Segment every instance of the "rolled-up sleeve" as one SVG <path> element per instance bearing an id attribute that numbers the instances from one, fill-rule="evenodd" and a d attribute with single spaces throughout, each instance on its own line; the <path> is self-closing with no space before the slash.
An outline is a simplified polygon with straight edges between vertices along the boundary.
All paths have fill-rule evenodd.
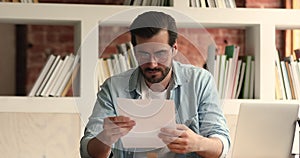
<path id="1" fill-rule="evenodd" d="M 215 134 L 208 137 L 210 137 L 219 138 L 222 142 L 223 146 L 222 155 L 221 153 L 220 158 L 226 158 L 227 154 L 229 150 L 230 143 L 227 137 L 226 137 L 222 135 Z"/>
<path id="2" fill-rule="evenodd" d="M 111 99 L 108 94 L 109 94 L 109 90 L 107 82 L 106 84 L 104 83 L 97 95 L 97 99 L 93 109 L 93 111 L 85 128 L 84 135 L 81 139 L 80 144 L 80 153 L 82 158 L 90 158 L 87 147 L 90 140 L 97 136 L 103 129 L 103 126 L 104 118 L 111 116 L 115 116 L 116 114 L 114 109 L 111 103 Z"/>
<path id="3" fill-rule="evenodd" d="M 80 143 L 81 144 L 80 149 L 81 158 L 91 158 L 88 152 L 87 148 L 89 141 L 94 137 L 89 137 L 86 135 L 84 135 L 81 140 Z"/>

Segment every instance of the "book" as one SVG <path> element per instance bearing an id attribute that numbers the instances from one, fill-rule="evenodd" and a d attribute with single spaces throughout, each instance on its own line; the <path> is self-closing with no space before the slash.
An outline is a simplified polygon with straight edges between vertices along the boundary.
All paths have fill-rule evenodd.
<path id="1" fill-rule="evenodd" d="M 219 8 L 226 8 L 225 4 L 225 0 L 216 0 L 216 7 Z"/>
<path id="2" fill-rule="evenodd" d="M 60 77 L 61 74 L 64 68 L 68 62 L 70 55 L 66 55 L 63 60 L 63 63 L 59 71 L 55 77 L 53 82 L 47 93 L 48 96 L 50 96 L 50 94 L 52 91 L 56 82 L 57 82 Z"/>
<path id="3" fill-rule="evenodd" d="M 51 55 L 49 56 L 46 63 L 38 77 L 35 83 L 34 84 L 34 85 L 28 95 L 29 96 L 35 96 L 36 93 L 38 89 L 41 85 L 41 84 L 46 76 L 49 70 L 55 59 L 55 56 L 53 54 L 49 54 Z"/>
<path id="4" fill-rule="evenodd" d="M 205 0 L 208 8 L 216 8 L 216 1 L 214 0 Z"/>
<path id="5" fill-rule="evenodd" d="M 226 9 L 227 8 L 231 8 L 231 5 L 229 1 L 231 0 L 224 0 L 225 4 Z"/>
<path id="6" fill-rule="evenodd" d="M 123 5 L 133 5 L 130 3 L 134 0 L 124 0 Z"/>
<path id="7" fill-rule="evenodd" d="M 249 88 L 249 97 L 247 98 L 251 99 L 254 99 L 254 88 L 255 84 L 254 86 L 255 81 L 254 83 L 255 75 L 255 63 L 253 59 L 251 62 L 250 80 L 249 83 L 250 81 Z"/>
<path id="8" fill-rule="evenodd" d="M 29 95 L 34 96 L 48 97 L 53 96 L 62 96 L 60 95 L 56 95 L 56 91 L 61 88 L 65 88 L 65 86 L 60 83 L 64 80 L 69 80 L 68 76 L 64 75 L 67 70 L 71 67 L 72 69 L 74 66 L 73 64 L 74 60 L 74 56 L 73 54 L 69 55 L 66 55 L 63 59 L 63 57 L 59 55 L 55 55 L 51 54 L 46 64 L 43 69 L 43 70 L 39 76 L 42 76 L 36 81 L 35 85 L 39 85 L 40 85 L 38 89 L 36 89 L 37 86 L 34 87 Z M 79 55 L 75 56 L 79 58 Z M 49 70 L 46 72 L 47 68 Z"/>
<path id="9" fill-rule="evenodd" d="M 70 72 L 69 70 L 65 76 L 65 79 L 64 77 L 62 83 L 61 81 L 61 86 L 59 87 L 55 95 L 51 95 L 54 96 L 58 97 L 62 95 L 64 90 L 68 83 L 68 82 L 72 82 L 70 80 L 72 74 L 71 70 Z"/>
<path id="10" fill-rule="evenodd" d="M 97 72 L 97 77 L 95 80 L 97 87 L 96 89 L 100 88 L 100 85 L 108 78 L 114 75 L 119 73 L 124 72 L 132 68 L 136 68 L 138 66 L 137 61 L 134 55 L 133 47 L 131 43 L 132 42 L 125 42 L 116 45 L 118 52 L 113 54 L 108 58 L 100 58 L 98 61 L 98 66 L 97 71 L 101 71 L 102 72 Z"/>
<path id="11" fill-rule="evenodd" d="M 71 77 L 70 77 L 68 82 L 64 88 L 60 96 L 65 97 L 70 90 L 71 86 L 73 82 L 77 76 L 79 71 L 80 66 L 79 62 L 78 65 L 77 63 L 73 71 L 72 70 L 72 74 Z"/>
<path id="12" fill-rule="evenodd" d="M 122 54 L 118 54 L 119 57 L 120 71 L 123 72 L 127 71 L 129 68 L 128 69 L 127 64 L 125 56 Z"/>
<path id="13" fill-rule="evenodd" d="M 230 8 L 236 8 L 236 4 L 235 0 L 229 0 L 230 6 Z"/>
<path id="14" fill-rule="evenodd" d="M 236 81 L 236 77 L 235 79 L 237 68 L 237 64 L 239 55 L 239 51 L 240 47 L 235 45 L 227 45 L 225 48 L 225 55 L 226 53 L 227 57 L 233 59 L 231 60 L 230 61 L 230 66 L 228 70 L 228 76 L 227 81 L 228 81 L 226 86 L 227 86 L 225 90 L 226 91 L 226 95 L 225 98 L 233 98 L 233 88 Z"/>
<path id="15" fill-rule="evenodd" d="M 279 76 L 278 68 L 277 67 L 279 66 L 275 65 L 275 98 L 278 100 L 282 100 L 283 98 L 283 94 L 281 90 Z"/>
<path id="16" fill-rule="evenodd" d="M 291 94 L 291 99 L 296 99 L 295 90 L 294 84 L 293 82 L 291 68 L 289 63 L 289 59 L 285 58 L 284 57 L 284 62 L 286 69 L 288 80 L 290 86 Z"/>
<path id="17" fill-rule="evenodd" d="M 235 97 L 237 100 L 239 98 L 241 91 L 245 75 L 246 63 L 244 62 L 242 62 L 241 70 L 238 85 L 237 91 Z"/>
<path id="18" fill-rule="evenodd" d="M 61 57 L 62 56 L 58 55 L 55 57 L 55 59 L 50 68 L 41 85 L 37 91 L 35 95 L 36 96 L 41 96 L 41 94 L 47 83 L 53 72 Z"/>
<path id="19" fill-rule="evenodd" d="M 149 0 L 143 0 L 142 2 L 142 6 L 149 6 L 151 3 L 151 1 Z"/>
<path id="20" fill-rule="evenodd" d="M 205 5 L 207 4 L 207 1 L 205 0 L 199 0 L 200 2 L 199 6 L 202 8 L 206 8 L 210 6 Z"/>
<path id="21" fill-rule="evenodd" d="M 225 91 L 227 80 L 228 76 L 227 78 L 228 72 L 229 62 L 227 59 L 225 62 L 225 66 L 224 77 L 222 81 L 222 83 L 223 81 L 222 86 L 220 90 L 222 95 L 221 94 L 221 98 L 225 98 Z"/>
<path id="22" fill-rule="evenodd" d="M 115 73 L 113 68 L 112 61 L 114 59 L 110 58 L 107 58 L 106 61 L 107 63 L 110 76 L 113 76 Z"/>
<path id="23" fill-rule="evenodd" d="M 225 62 L 227 63 L 226 66 L 227 64 L 225 71 L 226 75 L 223 88 L 222 97 L 222 98 L 227 99 L 229 98 L 229 88 L 230 84 L 229 84 L 232 79 L 232 73 L 231 71 L 233 66 L 232 61 L 234 59 L 230 58 Z"/>
<path id="24" fill-rule="evenodd" d="M 219 87 L 219 71 L 220 65 L 219 67 L 220 63 L 220 55 L 216 55 L 216 58 L 214 64 L 215 62 L 214 71 L 214 75 L 216 86 L 217 87 Z"/>
<path id="25" fill-rule="evenodd" d="M 283 78 L 282 68 L 281 67 L 279 53 L 281 53 L 277 50 L 276 52 L 275 50 L 275 64 L 276 72 L 275 72 L 278 78 L 278 81 L 276 81 L 277 85 L 276 83 L 277 89 L 278 87 L 281 92 L 279 93 L 282 95 L 277 94 L 280 96 L 278 99 L 284 99 L 284 101 L 287 97 L 285 88 Z"/>
<path id="26" fill-rule="evenodd" d="M 119 56 L 118 54 L 112 54 L 112 66 L 114 73 L 114 74 L 118 74 L 121 73 L 121 67 L 120 63 Z"/>
<path id="27" fill-rule="evenodd" d="M 134 50 L 133 46 L 131 42 L 127 42 L 126 44 L 128 52 L 127 50 L 128 54 L 128 56 L 130 60 L 130 66 L 131 68 L 135 68 L 138 67 L 138 63 L 135 56 L 134 51 Z"/>
<path id="28" fill-rule="evenodd" d="M 137 6 L 141 6 L 142 4 L 142 0 L 134 0 L 132 5 Z"/>
<path id="29" fill-rule="evenodd" d="M 72 66 L 68 67 L 67 72 L 60 85 L 60 86 L 56 92 L 55 96 L 62 96 L 64 91 L 67 91 L 69 89 L 70 85 L 69 86 L 68 88 L 68 83 L 71 84 L 73 80 L 74 77 L 75 79 L 75 77 L 78 72 L 79 68 L 78 68 L 80 64 L 79 65 L 80 56 L 78 55 L 74 56 L 72 53 L 71 56 L 73 58 L 70 58 L 72 62 L 69 63 L 71 63 L 70 65 Z M 75 71 L 76 69 L 76 73 Z M 69 83 L 70 81 L 71 83 Z"/>
<path id="30" fill-rule="evenodd" d="M 242 60 L 238 60 L 237 68 L 236 70 L 235 77 L 235 81 L 233 87 L 232 93 L 231 95 L 231 99 L 235 99 L 236 97 L 238 86 L 239 80 L 241 79 L 240 77 L 242 64 Z"/>
<path id="31" fill-rule="evenodd" d="M 98 88 L 102 85 L 106 78 L 107 77 L 105 73 L 104 67 L 103 58 L 99 58 L 97 64 L 97 71 L 96 69 L 97 73 L 96 71 L 97 75 L 97 85 L 96 83 L 97 87 L 95 88 L 98 92 L 100 89 Z"/>
<path id="32" fill-rule="evenodd" d="M 103 66 L 103 68 L 104 72 L 103 70 L 104 74 L 104 77 L 105 79 L 111 76 L 110 71 L 109 73 L 109 68 L 107 59 L 103 59 L 103 64 L 102 62 Z"/>
<path id="33" fill-rule="evenodd" d="M 196 0 L 189 0 L 190 2 L 190 7 L 196 7 Z"/>
<path id="34" fill-rule="evenodd" d="M 58 77 L 59 73 L 63 67 L 62 68 L 63 64 L 63 60 L 60 58 L 56 66 L 48 80 L 45 86 L 40 95 L 41 96 L 45 96 L 43 97 L 49 96 L 50 91 L 52 87 L 54 84 L 54 82 L 57 75 Z"/>
<path id="35" fill-rule="evenodd" d="M 288 74 L 286 66 L 285 61 L 280 61 L 281 68 L 283 77 L 283 81 L 285 89 L 286 97 L 286 99 L 290 100 L 291 99 L 292 99 L 291 89 L 290 86 Z"/>
<path id="36" fill-rule="evenodd" d="M 221 55 L 220 58 L 219 71 L 218 88 L 219 96 L 222 98 L 223 89 L 225 77 L 226 64 L 226 60 L 227 56 L 225 55 Z"/>
<path id="37" fill-rule="evenodd" d="M 243 85 L 242 98 L 245 99 L 249 99 L 250 86 L 251 70 L 251 66 L 252 56 L 248 55 L 249 56 L 245 56 L 246 60 L 245 78 Z"/>
<path id="38" fill-rule="evenodd" d="M 63 69 L 60 74 L 58 80 L 57 78 L 56 82 L 53 87 L 50 93 L 49 92 L 49 96 L 55 96 L 55 97 L 59 96 L 58 93 L 58 89 L 59 91 L 60 87 L 62 87 L 63 82 L 65 79 L 66 78 L 70 76 L 67 76 L 68 71 L 70 70 L 73 65 L 72 65 L 74 61 L 74 57 L 75 58 L 73 54 L 70 54 L 69 58 L 68 58 L 67 62 L 64 66 Z"/>
<path id="39" fill-rule="evenodd" d="M 126 65 L 127 69 L 130 69 L 131 68 L 130 63 L 130 59 L 127 48 L 126 43 L 122 43 L 117 45 L 118 52 L 124 56 L 125 57 Z"/>
<path id="40" fill-rule="evenodd" d="M 216 46 L 213 44 L 212 44 L 208 46 L 207 52 L 206 63 L 208 71 L 212 74 L 214 74 L 214 68 L 215 70 L 214 65 L 216 64 L 214 64 L 216 53 Z"/>
<path id="41" fill-rule="evenodd" d="M 292 72 L 292 77 L 294 82 L 295 88 L 295 93 L 296 99 L 300 99 L 300 70 L 298 69 L 298 65 L 296 61 L 291 61 L 290 64 Z"/>

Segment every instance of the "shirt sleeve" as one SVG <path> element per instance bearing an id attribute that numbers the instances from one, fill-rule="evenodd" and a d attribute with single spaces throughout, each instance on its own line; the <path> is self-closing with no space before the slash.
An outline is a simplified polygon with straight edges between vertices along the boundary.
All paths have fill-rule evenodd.
<path id="1" fill-rule="evenodd" d="M 227 154 L 229 150 L 229 142 L 227 138 L 221 135 L 215 134 L 208 137 L 210 137 L 218 138 L 222 141 L 223 147 L 222 153 L 220 157 L 221 158 L 226 158 Z"/>
<path id="2" fill-rule="evenodd" d="M 87 148 L 88 142 L 93 138 L 90 138 L 85 136 L 81 139 L 80 144 L 81 144 L 80 149 L 81 158 L 91 158 L 87 150 Z"/>
<path id="3" fill-rule="evenodd" d="M 205 82 L 204 82 L 206 86 L 203 90 L 201 104 L 199 107 L 199 114 L 200 112 L 199 121 L 200 123 L 202 128 L 200 128 L 201 132 L 204 136 L 211 137 L 215 137 L 219 138 L 222 142 L 223 144 L 223 148 L 222 153 L 220 157 L 225 158 L 229 150 L 230 146 L 230 137 L 228 128 L 226 123 L 226 119 L 224 115 L 221 107 L 219 98 L 215 83 L 211 75 L 207 74 Z"/>
<path id="4" fill-rule="evenodd" d="M 85 128 L 84 134 L 80 142 L 80 153 L 82 158 L 90 158 L 90 156 L 87 149 L 87 146 L 90 140 L 97 136 L 103 129 L 103 125 L 104 119 L 105 118 L 109 116 L 116 116 L 115 111 L 113 105 L 112 107 L 112 102 L 109 96 L 109 91 L 108 84 L 103 84 L 101 91 L 99 91 L 97 95 L 97 99 L 95 104 L 91 115 L 87 124 Z"/>

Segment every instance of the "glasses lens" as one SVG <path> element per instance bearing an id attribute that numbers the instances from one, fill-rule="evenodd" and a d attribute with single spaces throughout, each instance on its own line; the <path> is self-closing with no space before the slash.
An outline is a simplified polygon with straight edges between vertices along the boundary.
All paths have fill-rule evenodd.
<path id="1" fill-rule="evenodd" d="M 152 58 L 155 58 L 155 61 L 160 62 L 165 62 L 168 58 L 171 51 L 171 47 L 170 49 L 164 49 L 157 51 L 154 53 L 149 53 L 145 51 L 140 50 L 136 50 L 137 59 L 144 61 L 151 61 Z"/>

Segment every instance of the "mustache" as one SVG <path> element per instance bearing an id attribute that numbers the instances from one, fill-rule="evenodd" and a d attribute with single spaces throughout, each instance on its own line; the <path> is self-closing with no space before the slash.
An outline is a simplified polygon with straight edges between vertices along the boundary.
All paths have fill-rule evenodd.
<path id="1" fill-rule="evenodd" d="M 147 68 L 143 71 L 164 71 L 160 68 Z"/>

